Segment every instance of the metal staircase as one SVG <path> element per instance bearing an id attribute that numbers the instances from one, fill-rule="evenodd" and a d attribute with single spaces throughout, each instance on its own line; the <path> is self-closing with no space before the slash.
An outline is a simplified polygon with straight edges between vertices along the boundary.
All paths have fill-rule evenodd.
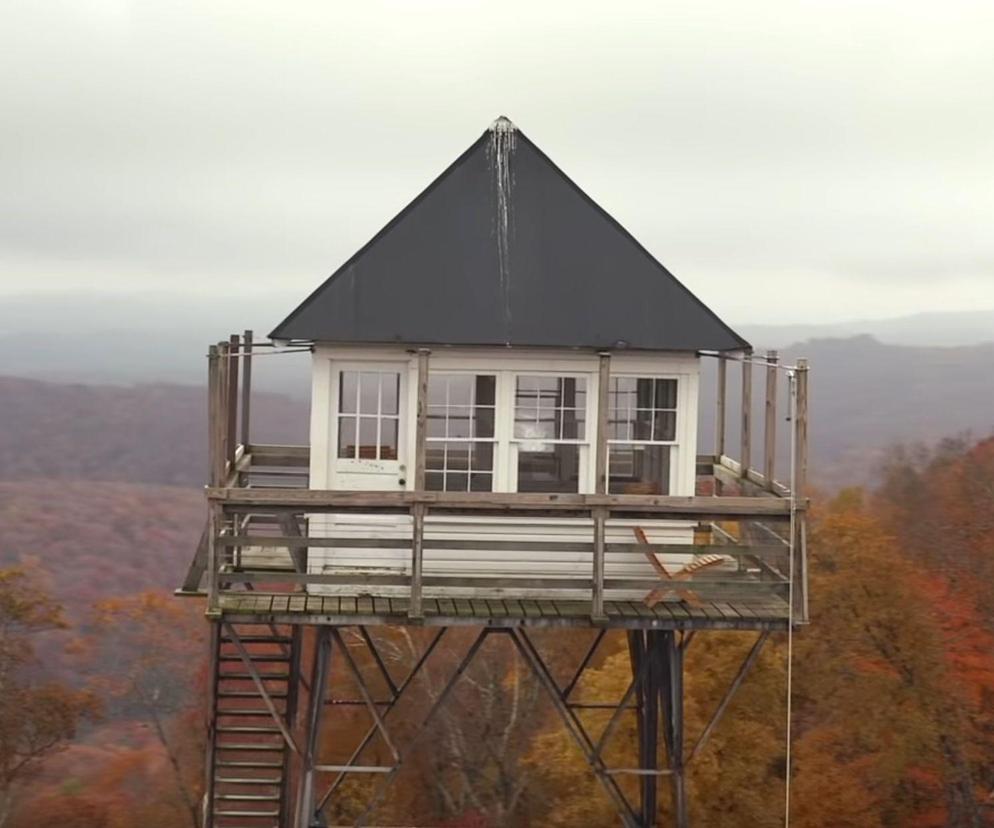
<path id="1" fill-rule="evenodd" d="M 289 824 L 291 753 L 286 737 L 292 732 L 296 710 L 296 691 L 300 654 L 300 627 L 213 623 L 213 698 L 210 723 L 209 771 L 206 803 L 205 828 L 282 828 Z"/>

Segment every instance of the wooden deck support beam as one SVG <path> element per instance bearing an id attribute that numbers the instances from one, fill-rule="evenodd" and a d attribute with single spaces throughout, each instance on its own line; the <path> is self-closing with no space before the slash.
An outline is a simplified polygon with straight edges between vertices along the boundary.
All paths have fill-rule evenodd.
<path id="1" fill-rule="evenodd" d="M 653 640 L 657 658 L 662 660 L 662 678 L 661 697 L 664 723 L 663 730 L 668 757 L 671 792 L 671 804 L 674 828 L 689 828 L 689 817 L 684 772 L 684 729 L 683 710 L 684 692 L 683 683 L 684 655 L 683 650 L 679 645 L 674 631 L 650 631 L 646 634 Z"/>
<path id="2" fill-rule="evenodd" d="M 296 828 L 311 828 L 315 811 L 314 804 L 314 785 L 315 761 L 320 733 L 320 726 L 329 671 L 331 649 L 330 628 L 320 626 L 316 628 L 310 687 L 311 687 L 307 722 L 306 745 L 302 757 L 295 820 Z"/>

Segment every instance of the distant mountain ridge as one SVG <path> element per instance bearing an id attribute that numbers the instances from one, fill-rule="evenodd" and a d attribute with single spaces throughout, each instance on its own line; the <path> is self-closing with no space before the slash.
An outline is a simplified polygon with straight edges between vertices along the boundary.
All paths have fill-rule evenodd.
<path id="1" fill-rule="evenodd" d="M 29 294 L 0 297 L 0 347 L 6 356 L 2 369 L 5 374 L 53 381 L 110 384 L 155 383 L 202 384 L 206 373 L 205 351 L 209 343 L 250 327 L 260 339 L 298 304 L 302 296 L 288 291 L 226 297 L 180 296 L 165 293 L 131 294 Z M 794 324 L 776 325 L 732 324 L 733 328 L 759 349 L 784 348 L 813 339 L 840 338 L 869 335 L 884 344 L 923 347 L 971 346 L 994 341 L 994 310 L 925 313 L 895 318 L 827 324 Z M 255 373 L 256 387 L 305 399 L 309 392 L 307 355 L 257 361 Z"/>
<path id="2" fill-rule="evenodd" d="M 994 343 L 957 348 L 929 348 L 887 345 L 865 335 L 846 339 L 819 339 L 782 350 L 785 363 L 804 355 L 811 361 L 811 478 L 828 487 L 866 483 L 894 443 L 931 442 L 968 431 L 978 438 L 994 433 Z M 205 468 L 206 401 L 203 387 L 161 384 L 117 386 L 54 383 L 0 376 L 0 479 L 47 478 L 105 480 L 174 485 L 202 485 Z M 253 404 L 253 432 L 257 442 L 307 442 L 308 403 L 299 397 L 259 392 Z M 711 451 L 713 430 L 714 360 L 703 360 L 700 451 Z M 728 441 L 733 455 L 737 450 L 737 416 L 729 415 Z M 755 423 L 761 423 L 760 372 L 756 371 Z M 738 375 L 731 371 L 729 411 L 735 411 Z"/>
<path id="3" fill-rule="evenodd" d="M 932 347 L 955 347 L 994 342 L 994 309 L 986 310 L 951 312 L 929 312 L 900 317 L 824 324 L 771 324 L 767 325 L 745 324 L 733 327 L 757 348 L 782 348 L 813 339 L 840 338 L 869 335 L 885 344 Z"/>

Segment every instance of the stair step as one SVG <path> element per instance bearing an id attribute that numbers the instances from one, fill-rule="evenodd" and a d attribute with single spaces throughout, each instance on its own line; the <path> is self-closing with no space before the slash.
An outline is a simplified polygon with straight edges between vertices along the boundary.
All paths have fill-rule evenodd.
<path id="1" fill-rule="evenodd" d="M 289 637 L 279 636 L 255 635 L 239 635 L 239 641 L 244 644 L 279 644 L 288 645 L 292 644 L 293 639 Z M 234 644 L 234 640 L 226 636 L 221 638 L 221 643 Z"/>
<path id="2" fill-rule="evenodd" d="M 261 818 L 278 818 L 280 814 L 278 810 L 274 811 L 244 811 L 214 810 L 214 817 Z"/>
<path id="3" fill-rule="evenodd" d="M 223 672 L 218 674 L 219 680 L 253 680 L 252 674 L 247 672 Z M 259 677 L 264 680 L 278 680 L 285 681 L 291 677 L 288 672 L 267 672 L 259 671 Z"/>
<path id="4" fill-rule="evenodd" d="M 217 784 L 244 785 L 275 786 L 282 784 L 283 778 L 281 774 L 277 776 L 268 776 L 255 778 L 251 777 L 237 777 L 215 776 L 214 782 Z"/>
<path id="5" fill-rule="evenodd" d="M 282 731 L 277 727 L 249 726 L 220 726 L 216 728 L 216 732 L 220 734 L 226 733 L 255 734 L 277 734 L 281 735 Z"/>
<path id="6" fill-rule="evenodd" d="M 258 708 L 246 708 L 216 709 L 216 716 L 242 717 L 261 717 L 272 718 L 268 709 L 264 707 Z"/>
<path id="7" fill-rule="evenodd" d="M 216 743 L 216 749 L 220 751 L 248 751 L 271 752 L 283 752 L 285 746 L 281 739 L 280 744 L 266 743 L 249 744 L 243 743 Z"/>
<path id="8" fill-rule="evenodd" d="M 263 698 L 257 689 L 255 690 L 219 690 L 217 694 L 217 698 L 239 698 L 244 699 L 248 698 L 257 699 Z M 286 699 L 288 694 L 282 691 L 267 691 L 267 695 L 272 699 Z"/>
<path id="9" fill-rule="evenodd" d="M 249 655 L 252 663 L 278 663 L 285 664 L 289 663 L 291 659 L 288 655 L 280 654 L 262 654 L 258 655 L 250 652 Z M 244 663 L 240 655 L 236 655 L 222 654 L 219 659 L 220 662 L 227 663 Z"/>
<path id="10" fill-rule="evenodd" d="M 241 794 L 215 794 L 215 800 L 228 801 L 255 802 L 279 802 L 280 798 L 278 795 L 266 794 L 267 795 Z"/>
<path id="11" fill-rule="evenodd" d="M 247 761 L 226 761 L 222 760 L 215 763 L 218 768 L 249 769 L 283 769 L 283 762 Z"/>

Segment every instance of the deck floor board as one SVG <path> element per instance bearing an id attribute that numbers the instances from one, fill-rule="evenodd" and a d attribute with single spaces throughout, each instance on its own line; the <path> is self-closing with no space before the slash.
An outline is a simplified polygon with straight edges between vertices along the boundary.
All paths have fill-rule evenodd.
<path id="1" fill-rule="evenodd" d="M 692 604 L 670 600 L 660 602 L 651 608 L 639 601 L 608 600 L 604 604 L 606 619 L 591 620 L 591 601 L 525 598 L 423 598 L 423 619 L 409 619 L 410 599 L 378 596 L 325 596 L 310 594 L 275 595 L 253 592 L 227 592 L 220 596 L 220 608 L 223 616 L 245 622 L 332 624 L 392 624 L 532 626 L 680 629 L 750 629 L 782 630 L 787 628 L 788 610 L 786 602 L 774 596 L 768 596 Z"/>

